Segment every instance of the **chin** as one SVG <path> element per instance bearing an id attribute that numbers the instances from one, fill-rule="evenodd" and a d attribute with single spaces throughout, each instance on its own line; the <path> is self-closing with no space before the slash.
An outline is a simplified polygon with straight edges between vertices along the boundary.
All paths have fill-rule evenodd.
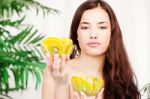
<path id="1" fill-rule="evenodd" d="M 96 52 L 87 52 L 88 55 L 93 56 L 100 56 L 105 54 L 105 52 L 98 52 L 94 51 Z"/>

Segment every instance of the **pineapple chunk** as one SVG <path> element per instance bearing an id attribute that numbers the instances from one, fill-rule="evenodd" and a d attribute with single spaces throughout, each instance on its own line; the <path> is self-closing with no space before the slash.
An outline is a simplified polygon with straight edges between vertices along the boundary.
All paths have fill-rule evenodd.
<path id="1" fill-rule="evenodd" d="M 58 39 L 60 38 L 48 37 L 43 40 L 41 46 L 42 44 L 42 49 L 44 53 L 49 53 L 53 58 L 55 53 L 56 54 L 58 54 L 61 58 L 62 54 L 64 54 L 68 56 L 70 56 L 73 50 L 73 44 L 71 39 L 63 38 Z"/>
<path id="2" fill-rule="evenodd" d="M 77 93 L 83 92 L 88 96 L 94 96 L 102 89 L 104 85 L 104 81 L 101 79 L 97 79 L 99 78 L 89 76 L 85 77 L 77 77 L 75 76 L 71 78 L 71 83 L 74 91 L 79 92 Z"/>

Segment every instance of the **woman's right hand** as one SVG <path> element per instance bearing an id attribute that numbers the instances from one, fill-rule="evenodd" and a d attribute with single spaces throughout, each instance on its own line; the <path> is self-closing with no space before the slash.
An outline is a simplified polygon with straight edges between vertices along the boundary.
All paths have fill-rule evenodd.
<path id="1" fill-rule="evenodd" d="M 53 56 L 55 57 L 50 57 L 50 55 L 46 55 L 45 59 L 47 67 L 45 68 L 43 77 L 42 90 L 42 99 L 62 99 L 63 96 L 64 98 L 65 99 L 70 99 L 68 98 L 69 96 L 69 82 L 68 77 L 69 73 L 67 69 L 68 67 L 66 63 L 69 59 L 67 56 L 63 55 L 61 56 L 63 57 L 59 58 L 58 55 Z"/>
<path id="2" fill-rule="evenodd" d="M 68 83 L 68 71 L 69 73 L 68 68 L 66 65 L 66 63 L 69 59 L 69 57 L 65 55 L 61 55 L 63 56 L 59 58 L 58 54 L 55 54 L 54 57 L 49 56 L 51 55 L 46 55 L 46 63 L 50 72 L 50 73 L 52 76 L 55 82 L 55 84 L 59 85 L 63 85 L 67 83 Z"/>

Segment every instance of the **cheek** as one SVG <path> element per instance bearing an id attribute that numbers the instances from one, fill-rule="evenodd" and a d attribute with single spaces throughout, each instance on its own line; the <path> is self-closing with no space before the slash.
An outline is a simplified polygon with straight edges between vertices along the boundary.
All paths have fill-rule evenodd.
<path id="1" fill-rule="evenodd" d="M 77 38 L 78 42 L 82 44 L 86 43 L 87 40 L 88 42 L 88 34 L 86 33 L 80 33 L 80 32 L 76 34 L 78 35 Z"/>
<path id="2" fill-rule="evenodd" d="M 102 40 L 102 42 L 106 48 L 108 45 L 109 45 L 111 36 L 111 33 L 107 33 L 106 35 L 103 35 Z"/>
<path id="3" fill-rule="evenodd" d="M 77 39 L 78 39 L 79 46 L 82 51 L 86 51 L 88 49 L 86 44 L 88 40 L 87 37 L 87 35 L 82 35 L 80 34 Z"/>
<path id="4" fill-rule="evenodd" d="M 81 49 L 82 44 L 83 46 L 83 41 L 84 41 L 81 35 L 81 33 L 77 33 L 78 36 L 77 37 L 78 42 Z"/>
<path id="5" fill-rule="evenodd" d="M 86 40 L 85 39 L 83 36 L 79 35 L 77 39 L 80 46 L 83 46 Z"/>

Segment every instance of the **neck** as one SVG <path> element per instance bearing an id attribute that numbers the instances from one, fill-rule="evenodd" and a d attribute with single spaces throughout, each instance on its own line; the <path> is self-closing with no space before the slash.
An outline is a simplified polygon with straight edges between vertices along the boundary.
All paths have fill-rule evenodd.
<path id="1" fill-rule="evenodd" d="M 83 73 L 88 74 L 95 76 L 98 75 L 102 77 L 102 73 L 104 65 L 105 57 L 105 55 L 94 56 L 90 56 L 86 54 L 82 53 L 81 53 L 79 57 L 77 59 L 80 65 L 78 69 L 83 72 Z"/>

